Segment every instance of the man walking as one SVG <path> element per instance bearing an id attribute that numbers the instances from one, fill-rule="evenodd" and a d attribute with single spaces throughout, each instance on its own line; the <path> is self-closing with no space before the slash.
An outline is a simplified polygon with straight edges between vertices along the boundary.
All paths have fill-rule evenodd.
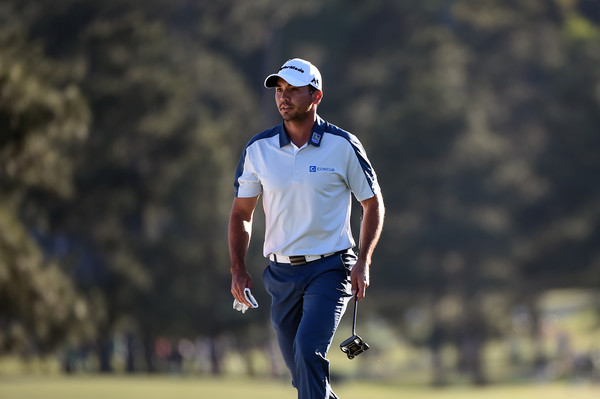
<path id="1" fill-rule="evenodd" d="M 337 399 L 330 386 L 327 354 L 342 315 L 350 298 L 356 295 L 357 300 L 364 298 L 369 282 L 369 269 L 373 252 L 380 236 L 384 217 L 384 205 L 376 175 L 362 145 L 355 136 L 320 118 L 316 113 L 323 96 L 323 84 L 319 70 L 307 61 L 296 58 L 286 62 L 276 74 L 269 75 L 264 82 L 266 88 L 275 88 L 275 102 L 284 122 L 253 137 L 244 149 L 235 176 L 235 196 L 229 221 L 229 244 L 232 279 L 231 292 L 237 301 L 250 306 L 243 291 L 254 286 L 246 267 L 245 259 L 251 235 L 254 211 L 261 193 L 265 217 L 264 255 L 270 259 L 263 275 L 264 284 L 272 298 L 271 318 L 283 356 L 300 399 Z M 363 211 L 360 248 L 358 259 L 351 249 L 355 244 L 350 228 L 351 195 L 360 201 Z"/>

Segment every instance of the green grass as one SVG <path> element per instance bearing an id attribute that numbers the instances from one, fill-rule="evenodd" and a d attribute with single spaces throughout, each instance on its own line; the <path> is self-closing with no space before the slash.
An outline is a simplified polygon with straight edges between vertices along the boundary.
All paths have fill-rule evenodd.
<path id="1" fill-rule="evenodd" d="M 285 382 L 265 379 L 229 378 L 154 377 L 140 376 L 136 377 L 114 376 L 78 376 L 74 377 L 56 376 L 14 377 L 0 377 L 0 399 L 133 399 L 137 398 L 150 399 L 166 398 L 187 399 L 228 399 L 233 398 L 256 399 L 296 399 L 296 391 Z M 600 394 L 600 387 L 587 384 L 562 384 L 558 383 L 531 385 L 506 385 L 477 388 L 462 386 L 454 386 L 442 389 L 436 389 L 424 386 L 408 386 L 367 382 L 348 382 L 334 387 L 338 395 L 343 399 L 381 399 L 385 398 L 436 399 L 529 399 L 533 398 L 554 399 L 567 399 L 576 398 L 587 399 L 598 398 Z"/>
<path id="2" fill-rule="evenodd" d="M 456 348 L 450 346 L 444 350 L 444 362 L 451 386 L 437 389 L 427 385 L 431 378 L 429 351 L 422 348 L 411 347 L 382 321 L 364 317 L 360 332 L 372 345 L 372 349 L 356 361 L 350 361 L 335 347 L 352 332 L 348 320 L 342 324 L 330 353 L 331 369 L 335 377 L 334 388 L 341 399 L 536 399 L 600 399 L 600 381 L 594 385 L 587 382 L 579 382 L 573 377 L 564 377 L 559 381 L 537 382 L 531 372 L 536 339 L 521 336 L 523 363 L 519 368 L 508 364 L 507 340 L 490 341 L 486 347 L 485 371 L 492 384 L 481 389 L 468 386 L 468 377 L 456 373 Z M 270 362 L 262 351 L 256 350 L 254 361 L 259 378 L 245 378 L 245 364 L 240 355 L 233 352 L 228 355 L 224 363 L 227 377 L 211 378 L 189 366 L 181 376 L 158 375 L 150 376 L 142 374 L 131 376 L 124 375 L 122 367 L 115 365 L 116 374 L 104 376 L 83 373 L 67 376 L 61 374 L 58 357 L 22 359 L 14 356 L 0 356 L 0 399 L 188 399 L 296 399 L 296 392 L 288 381 L 268 379 Z M 577 305 L 586 298 L 571 292 L 553 294 L 545 299 L 544 307 L 547 311 L 548 321 L 544 342 L 552 357 L 557 330 L 567 332 L 571 338 L 572 350 L 578 352 L 596 348 L 600 339 L 599 316 L 590 306 Z M 97 369 L 92 365 L 89 370 Z"/>

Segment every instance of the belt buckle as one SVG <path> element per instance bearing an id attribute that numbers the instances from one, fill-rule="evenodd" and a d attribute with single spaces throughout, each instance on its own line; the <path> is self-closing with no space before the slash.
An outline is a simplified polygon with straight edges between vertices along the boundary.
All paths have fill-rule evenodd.
<path id="1" fill-rule="evenodd" d="M 305 256 L 301 255 L 297 256 L 289 256 L 290 264 L 293 266 L 303 265 L 307 263 Z"/>

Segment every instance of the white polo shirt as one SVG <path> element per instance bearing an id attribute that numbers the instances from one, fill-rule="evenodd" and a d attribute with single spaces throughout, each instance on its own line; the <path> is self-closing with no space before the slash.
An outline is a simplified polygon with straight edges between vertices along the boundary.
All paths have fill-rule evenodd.
<path id="1" fill-rule="evenodd" d="M 282 123 L 253 137 L 243 151 L 237 170 L 234 184 L 236 197 L 254 197 L 262 193 L 266 227 L 263 252 L 266 257 L 273 253 L 286 256 L 301 255 L 319 255 L 351 248 L 355 245 L 350 228 L 351 192 L 360 202 L 381 192 L 376 176 L 362 145 L 355 136 L 317 117 L 311 139 L 299 149 L 289 140 Z"/>

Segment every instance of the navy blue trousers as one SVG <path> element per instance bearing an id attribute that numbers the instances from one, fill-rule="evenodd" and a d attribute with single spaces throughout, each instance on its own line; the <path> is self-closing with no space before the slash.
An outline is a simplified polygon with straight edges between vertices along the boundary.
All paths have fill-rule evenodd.
<path id="1" fill-rule="evenodd" d="M 266 289 L 272 297 L 271 318 L 283 357 L 292 376 L 292 382 L 298 391 L 298 399 L 337 399 L 330 386 L 329 363 L 326 357 L 340 320 L 351 297 L 350 270 L 357 260 L 353 252 L 334 255 L 302 265 L 296 266 L 271 261 L 263 274 L 263 278 Z"/>

